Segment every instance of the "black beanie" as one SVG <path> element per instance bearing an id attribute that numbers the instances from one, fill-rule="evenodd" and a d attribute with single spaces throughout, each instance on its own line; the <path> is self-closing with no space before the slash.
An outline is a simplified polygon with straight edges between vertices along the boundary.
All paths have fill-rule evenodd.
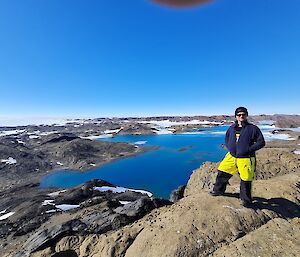
<path id="1" fill-rule="evenodd" d="M 237 113 L 242 112 L 246 113 L 247 117 L 248 116 L 248 112 L 246 108 L 244 107 L 238 107 L 235 111 L 235 116 L 237 116 Z"/>

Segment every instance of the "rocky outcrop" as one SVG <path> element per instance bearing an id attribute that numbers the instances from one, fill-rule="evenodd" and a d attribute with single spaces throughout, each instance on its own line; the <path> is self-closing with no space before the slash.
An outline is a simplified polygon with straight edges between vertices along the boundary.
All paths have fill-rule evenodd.
<path id="1" fill-rule="evenodd" d="M 264 257 L 271 256 L 275 257 L 288 256 L 298 256 L 300 251 L 299 239 L 300 237 L 300 219 L 296 218 L 289 220 L 284 219 L 280 218 L 277 218 L 270 221 L 256 230 L 252 232 L 237 240 L 231 244 L 227 246 L 222 247 L 213 253 L 212 257 L 221 257 L 225 256 L 236 257 L 248 257 L 259 256 Z"/>
<path id="2" fill-rule="evenodd" d="M 193 173 L 184 192 L 184 197 L 172 205 L 155 209 L 140 219 L 119 229 L 101 234 L 85 235 L 75 234 L 63 237 L 50 247 L 46 247 L 42 250 L 31 253 L 35 257 L 57 255 L 69 252 L 76 256 L 117 256 L 134 257 L 138 256 L 153 257 L 162 256 L 166 257 L 183 256 L 224 256 L 228 257 L 237 256 L 295 256 L 299 252 L 300 228 L 299 224 L 300 210 L 300 188 L 299 183 L 300 179 L 299 160 L 291 155 L 289 151 L 285 151 L 270 153 L 271 149 L 266 149 L 258 154 L 258 160 L 260 172 L 253 186 L 254 202 L 252 208 L 241 207 L 238 194 L 239 180 L 236 176 L 231 181 L 226 195 L 219 197 L 212 197 L 208 193 L 214 182 L 217 164 L 207 163 Z M 120 211 L 118 209 L 118 214 L 126 214 L 128 218 L 132 212 L 130 206 Z M 282 166 L 280 170 L 273 165 Z"/>

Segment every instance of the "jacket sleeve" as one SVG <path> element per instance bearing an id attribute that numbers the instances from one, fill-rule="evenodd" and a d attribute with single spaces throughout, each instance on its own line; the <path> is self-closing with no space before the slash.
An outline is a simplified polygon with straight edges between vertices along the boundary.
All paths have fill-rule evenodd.
<path id="1" fill-rule="evenodd" d="M 258 127 L 256 128 L 254 144 L 249 147 L 249 151 L 256 151 L 264 147 L 265 145 L 265 141 L 262 133 L 260 129 Z"/>
<path id="2" fill-rule="evenodd" d="M 229 150 L 228 142 L 229 140 L 229 128 L 226 132 L 225 139 L 225 145 L 228 150 Z"/>

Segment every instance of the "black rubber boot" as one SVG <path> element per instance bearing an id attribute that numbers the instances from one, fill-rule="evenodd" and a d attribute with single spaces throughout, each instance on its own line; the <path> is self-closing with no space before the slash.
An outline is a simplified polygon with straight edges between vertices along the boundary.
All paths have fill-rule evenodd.
<path id="1" fill-rule="evenodd" d="M 209 193 L 213 196 L 219 196 L 224 194 L 229 180 L 232 176 L 231 174 L 221 171 L 218 170 L 218 173 L 214 187 L 212 192 Z"/>
<path id="2" fill-rule="evenodd" d="M 247 207 L 251 205 L 252 203 L 252 181 L 245 181 L 241 180 L 240 185 L 240 198 L 243 206 Z"/>

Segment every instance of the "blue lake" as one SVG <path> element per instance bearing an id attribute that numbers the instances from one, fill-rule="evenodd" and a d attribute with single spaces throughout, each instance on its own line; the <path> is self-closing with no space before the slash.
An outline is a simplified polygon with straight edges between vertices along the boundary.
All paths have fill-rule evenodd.
<path id="1" fill-rule="evenodd" d="M 221 146 L 224 142 L 225 131 L 227 130 L 227 126 L 208 128 L 198 134 L 175 134 L 157 135 L 119 136 L 100 140 L 105 140 L 117 142 L 126 142 L 135 143 L 139 141 L 146 141 L 145 146 L 160 146 L 160 149 L 151 151 L 132 157 L 117 160 L 84 173 L 76 171 L 65 170 L 54 172 L 42 178 L 41 183 L 41 187 L 55 187 L 64 188 L 78 185 L 92 179 L 99 178 L 110 182 L 116 185 L 126 187 L 138 189 L 143 189 L 151 192 L 157 197 L 169 198 L 170 192 L 181 185 L 186 184 L 193 170 L 199 167 L 203 162 L 208 161 L 216 162 L 221 160 L 226 152 Z"/>

